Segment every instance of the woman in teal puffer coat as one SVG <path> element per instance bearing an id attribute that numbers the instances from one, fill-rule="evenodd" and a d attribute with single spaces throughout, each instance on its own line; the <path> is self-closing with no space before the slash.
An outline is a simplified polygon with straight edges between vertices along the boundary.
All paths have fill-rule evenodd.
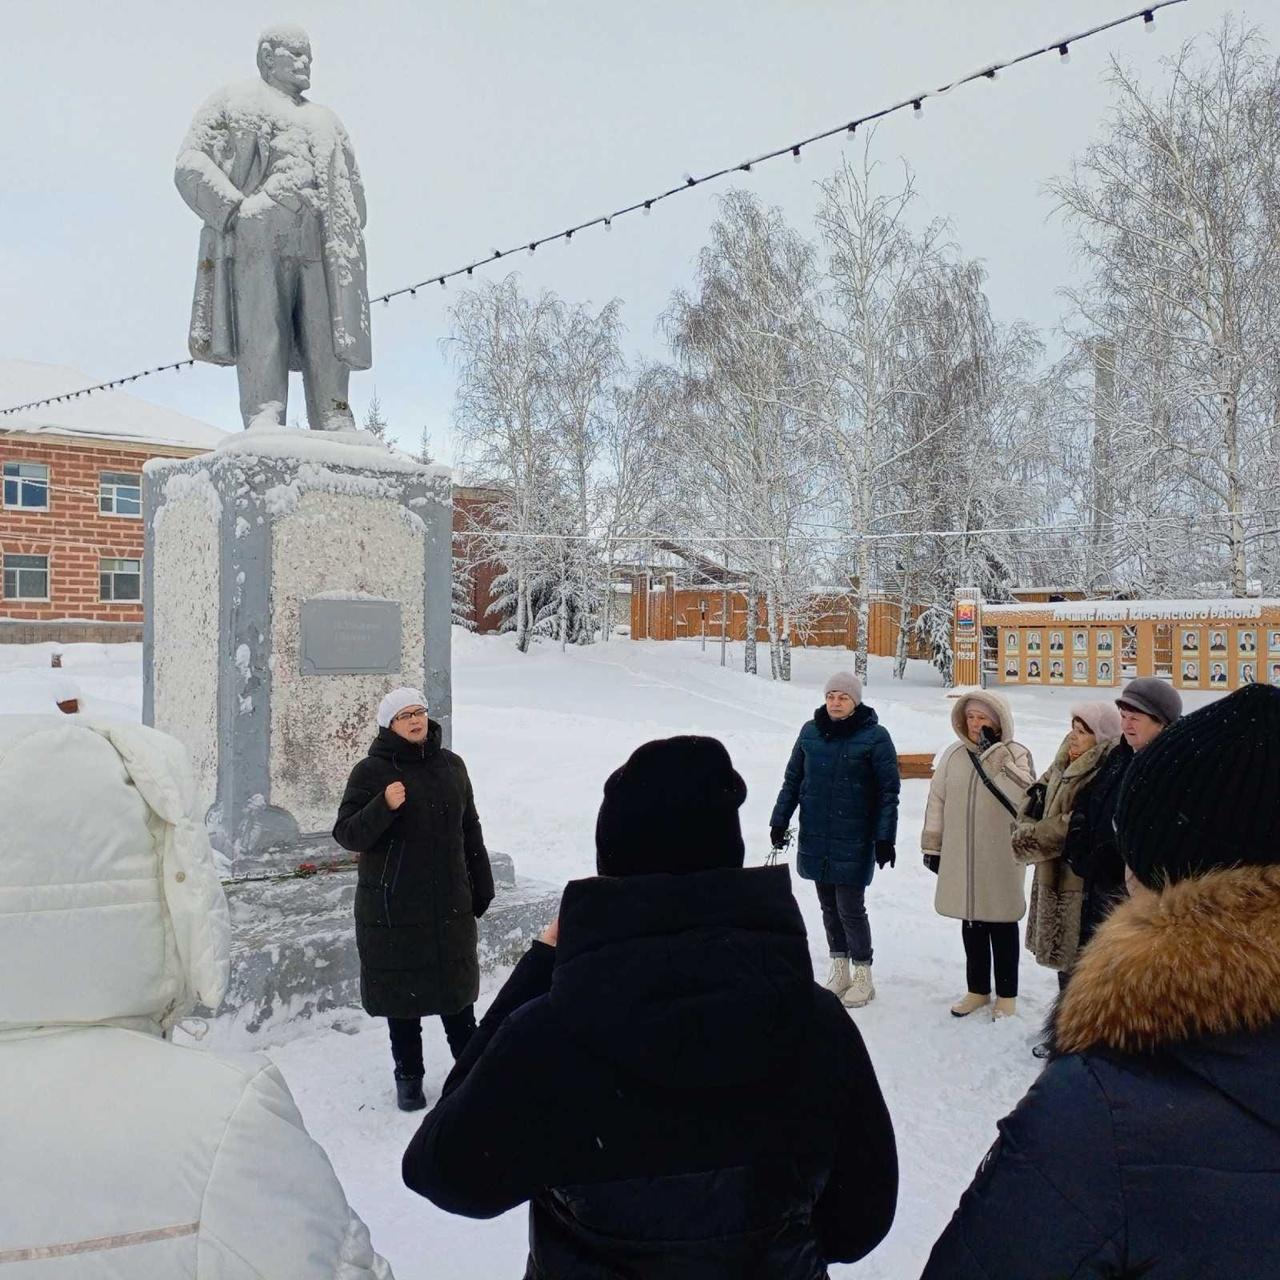
<path id="1" fill-rule="evenodd" d="M 900 779 L 894 743 L 872 708 L 861 703 L 862 683 L 853 673 L 838 672 L 824 686 L 825 703 L 802 729 L 793 749 L 771 820 L 771 840 L 775 848 L 784 847 L 789 820 L 799 805 L 800 829 L 797 869 L 801 877 L 815 881 L 832 963 L 826 986 L 849 1007 L 862 1007 L 874 997 L 871 969 L 873 950 L 864 894 L 877 866 L 894 865 Z"/>

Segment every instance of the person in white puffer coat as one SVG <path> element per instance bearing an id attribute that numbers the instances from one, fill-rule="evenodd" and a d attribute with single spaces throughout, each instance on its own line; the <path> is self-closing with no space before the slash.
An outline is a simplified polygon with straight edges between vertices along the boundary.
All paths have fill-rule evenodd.
<path id="1" fill-rule="evenodd" d="M 56 716 L 0 716 L 0 1209 L 0 1275 L 6 1280 L 361 1280 L 391 1280 L 321 1147 L 309 1136 L 282 1076 L 263 1055 L 223 1056 L 170 1043 L 167 1034 L 197 1003 L 217 1007 L 228 979 L 229 913 L 203 828 L 194 811 L 195 792 L 183 748 L 154 729 Z"/>

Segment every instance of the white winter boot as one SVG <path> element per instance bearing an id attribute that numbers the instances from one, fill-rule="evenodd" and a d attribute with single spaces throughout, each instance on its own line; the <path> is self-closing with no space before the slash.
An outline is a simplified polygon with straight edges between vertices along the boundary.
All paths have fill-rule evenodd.
<path id="1" fill-rule="evenodd" d="M 959 1018 L 965 1017 L 989 1004 L 991 1000 L 990 994 L 981 994 L 969 992 L 955 1005 L 950 1010 L 952 1016 Z"/>
<path id="2" fill-rule="evenodd" d="M 875 996 L 875 990 L 872 980 L 870 965 L 857 963 L 852 966 L 849 985 L 842 997 L 842 1002 L 846 1008 L 861 1008 L 870 1002 Z"/>
<path id="3" fill-rule="evenodd" d="M 830 972 L 824 985 L 826 989 L 838 996 L 843 996 L 850 986 L 851 981 L 850 972 L 850 962 L 848 956 L 832 956 Z"/>

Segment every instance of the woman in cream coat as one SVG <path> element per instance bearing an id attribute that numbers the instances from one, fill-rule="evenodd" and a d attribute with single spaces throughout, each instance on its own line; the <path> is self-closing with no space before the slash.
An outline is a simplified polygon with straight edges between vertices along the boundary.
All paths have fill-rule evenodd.
<path id="1" fill-rule="evenodd" d="M 229 955 L 228 914 L 181 745 L 143 726 L 86 722 L 80 716 L 0 716 L 0 812 L 7 817 L 0 847 L 0 1256 L 5 1280 L 391 1280 L 322 1149 L 307 1133 L 283 1077 L 264 1055 L 227 1057 L 170 1043 L 169 1032 L 198 1003 L 217 1008 L 227 981 Z"/>
<path id="2" fill-rule="evenodd" d="M 941 915 L 961 920 L 967 967 L 967 993 L 950 1011 L 961 1018 L 991 1004 L 991 971 L 994 958 L 996 999 L 993 1017 L 1011 1016 L 1016 1010 L 1019 950 L 1018 922 L 1025 913 L 1025 868 L 1015 861 L 1011 846 L 1013 817 L 1035 775 L 1030 751 L 1014 740 L 1013 718 L 1008 702 L 999 694 L 985 691 L 962 694 L 952 709 L 951 720 L 957 739 L 939 757 L 930 789 L 921 844 L 926 865 L 939 875 L 934 907 Z"/>

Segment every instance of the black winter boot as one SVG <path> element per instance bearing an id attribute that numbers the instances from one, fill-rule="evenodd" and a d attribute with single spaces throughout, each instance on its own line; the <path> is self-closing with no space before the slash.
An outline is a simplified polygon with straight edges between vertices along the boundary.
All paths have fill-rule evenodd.
<path id="1" fill-rule="evenodd" d="M 403 1074 L 397 1069 L 395 1076 L 397 1104 L 401 1111 L 413 1111 L 425 1109 L 426 1103 L 422 1087 L 423 1076 L 419 1075 L 412 1076 Z"/>

